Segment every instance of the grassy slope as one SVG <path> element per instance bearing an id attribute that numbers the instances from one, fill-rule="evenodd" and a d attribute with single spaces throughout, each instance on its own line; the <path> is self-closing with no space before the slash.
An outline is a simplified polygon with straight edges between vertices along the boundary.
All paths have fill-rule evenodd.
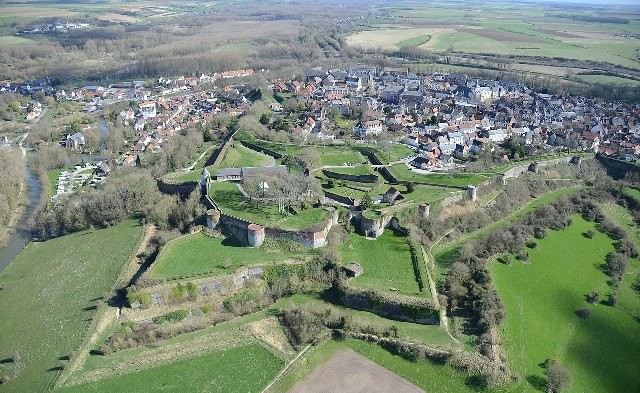
<path id="1" fill-rule="evenodd" d="M 371 326 L 379 331 L 383 331 L 392 326 L 398 327 L 399 336 L 408 341 L 417 342 L 433 346 L 451 346 L 452 342 L 445 330 L 438 325 L 424 325 L 393 320 L 382 317 L 370 312 L 357 310 L 342 306 L 337 304 L 337 299 L 330 304 L 344 314 L 349 315 L 355 323 L 364 326 Z M 297 294 L 285 299 L 281 308 L 284 309 L 292 305 L 321 308 L 328 305 L 324 301 L 327 297 L 316 294 Z"/>
<path id="2" fill-rule="evenodd" d="M 218 168 L 240 167 L 258 167 L 270 165 L 273 165 L 274 161 L 273 158 L 264 154 L 247 148 L 239 144 L 232 144 L 226 151 L 219 165 L 207 167 L 213 177 L 215 175 Z"/>
<path id="3" fill-rule="evenodd" d="M 78 233 L 40 243 L 30 243 L 0 276 L 0 284 L 5 287 L 0 293 L 0 308 L 4 317 L 0 318 L 0 360 L 18 351 L 22 359 L 15 365 L 11 363 L 0 365 L 0 374 L 17 377 L 3 388 L 3 392 L 43 391 L 56 374 L 56 370 L 48 371 L 60 365 L 59 357 L 67 355 L 81 343 L 94 313 L 90 308 L 98 303 L 110 288 L 124 263 L 130 256 L 140 237 L 142 228 L 137 220 L 128 220 L 118 225 L 107 229 Z"/>
<path id="4" fill-rule="evenodd" d="M 324 363 L 336 352 L 341 348 L 348 347 L 429 392 L 451 393 L 472 392 L 478 390 L 472 389 L 465 384 L 466 376 L 450 367 L 436 365 L 428 361 L 412 362 L 401 357 L 391 354 L 377 345 L 357 340 L 350 339 L 343 341 L 329 341 L 313 348 L 291 369 L 284 376 L 269 392 L 286 392 L 297 382 L 312 372 L 317 367 Z"/>
<path id="5" fill-rule="evenodd" d="M 552 203 L 561 196 L 573 194 L 579 190 L 578 188 L 563 188 L 548 193 L 531 201 L 521 209 L 516 211 L 484 228 L 469 234 L 465 235 L 454 241 L 437 246 L 434 250 L 434 256 L 437 264 L 436 266 L 446 270 L 451 263 L 457 258 L 459 250 L 463 246 L 465 242 L 475 239 L 492 231 L 513 222 L 539 207 L 543 205 Z M 440 269 L 435 269 L 440 274 Z"/>
<path id="6" fill-rule="evenodd" d="M 259 392 L 273 378 L 283 365 L 282 360 L 277 357 L 258 343 L 232 348 L 218 352 L 213 352 L 203 356 L 181 360 L 165 365 L 126 375 L 109 378 L 92 383 L 61 390 L 61 392 L 134 392 L 185 391 L 186 386 L 190 392 Z"/>
<path id="7" fill-rule="evenodd" d="M 225 238 L 221 236 L 216 238 L 210 238 L 200 233 L 196 233 L 175 240 L 162 249 L 149 275 L 154 278 L 175 278 L 181 276 L 189 276 L 201 273 L 207 273 L 212 275 L 229 273 L 241 266 L 278 261 L 288 258 L 299 256 L 299 254 L 280 252 L 269 252 L 260 248 L 243 247 L 231 238 Z"/>
<path id="8" fill-rule="evenodd" d="M 575 215 L 573 226 L 563 231 L 550 231 L 546 240 L 538 242 L 538 247 L 529 251 L 531 264 L 513 263 L 509 266 L 495 263 L 492 267 L 492 276 L 507 309 L 507 318 L 502 327 L 509 360 L 515 372 L 535 383 L 543 378 L 543 371 L 539 364 L 550 358 L 557 359 L 571 370 L 575 378 L 571 392 L 585 392 L 638 391 L 640 387 L 640 375 L 637 371 L 637 354 L 640 347 L 640 328 L 637 321 L 618 309 L 604 305 L 587 305 L 584 296 L 592 291 L 598 291 L 604 298 L 609 291 L 605 274 L 598 268 L 607 253 L 613 250 L 612 241 L 599 231 L 593 240 L 586 238 L 581 234 L 594 226 Z M 587 320 L 580 320 L 574 313 L 578 308 L 587 307 L 593 311 L 593 316 Z M 523 381 L 521 385 L 522 391 L 535 391 L 534 387 Z"/>
<path id="9" fill-rule="evenodd" d="M 479 183 L 487 179 L 486 176 L 475 174 L 460 174 L 434 173 L 427 175 L 423 175 L 411 170 L 409 170 L 405 164 L 396 164 L 389 168 L 392 175 L 401 181 L 408 181 L 412 182 L 434 184 L 452 186 L 465 187 L 471 184 L 477 185 Z"/>
<path id="10" fill-rule="evenodd" d="M 388 292 L 392 288 L 398 288 L 400 293 L 408 295 L 425 296 L 425 293 L 418 292 L 418 287 L 413 270 L 410 251 L 406 236 L 399 235 L 390 230 L 386 230 L 382 236 L 375 240 L 368 239 L 356 234 L 351 234 L 341 249 L 344 265 L 355 261 L 363 266 L 364 273 L 351 281 L 352 285 Z"/>

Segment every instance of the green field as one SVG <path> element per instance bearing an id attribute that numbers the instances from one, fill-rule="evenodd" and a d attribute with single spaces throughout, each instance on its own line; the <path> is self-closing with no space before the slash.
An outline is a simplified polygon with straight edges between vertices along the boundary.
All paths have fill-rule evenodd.
<path id="1" fill-rule="evenodd" d="M 619 85 L 626 85 L 635 86 L 640 85 L 640 81 L 624 78 L 614 76 L 602 75 L 579 75 L 579 79 L 592 83 L 610 84 Z"/>
<path id="2" fill-rule="evenodd" d="M 0 306 L 3 316 L 0 320 L 0 359 L 6 359 L 16 352 L 22 357 L 17 363 L 0 363 L 0 375 L 9 375 L 13 380 L 2 388 L 2 392 L 34 392 L 46 390 L 58 373 L 61 362 L 59 358 L 66 356 L 78 348 L 83 341 L 95 312 L 95 307 L 105 301 L 104 296 L 109 292 L 123 265 L 130 257 L 142 233 L 142 227 L 138 220 L 130 219 L 111 228 L 77 233 L 40 243 L 30 243 L 0 275 L 0 284 L 5 288 L 0 291 Z"/>
<path id="3" fill-rule="evenodd" d="M 280 370 L 284 362 L 258 343 L 248 345 L 230 348 L 223 351 L 213 352 L 202 356 L 175 361 L 169 364 L 119 376 L 107 378 L 96 382 L 59 390 L 66 393 L 81 392 L 155 392 L 164 391 L 168 392 L 179 391 L 204 392 L 260 392 Z"/>
<path id="4" fill-rule="evenodd" d="M 281 262 L 287 259 L 303 256 L 303 254 L 266 250 L 261 248 L 244 247 L 232 238 L 226 238 L 222 236 L 211 238 L 200 233 L 196 233 L 175 240 L 167 244 L 161 251 L 149 272 L 151 278 L 177 278 L 183 276 L 187 277 L 202 274 L 212 275 L 229 274 L 239 267 L 274 262 Z"/>
<path id="5" fill-rule="evenodd" d="M 320 156 L 321 166 L 333 166 L 352 165 L 362 163 L 366 161 L 366 158 L 362 156 L 359 152 L 348 149 L 340 148 L 318 148 L 317 150 Z"/>
<path id="6" fill-rule="evenodd" d="M 390 288 L 397 288 L 401 294 L 417 296 L 428 296 L 428 291 L 419 293 L 417 281 L 414 274 L 410 250 L 407 237 L 390 230 L 385 230 L 384 234 L 375 240 L 369 239 L 357 234 L 350 234 L 347 240 L 341 248 L 344 264 L 355 262 L 361 264 L 365 272 L 360 276 L 351 280 L 350 284 L 358 287 L 369 288 L 384 292 L 390 292 Z M 423 276 L 426 281 L 426 275 Z"/>
<path id="7" fill-rule="evenodd" d="M 562 231 L 549 231 L 547 238 L 539 241 L 537 247 L 529 250 L 530 263 L 524 264 L 516 260 L 510 265 L 494 263 L 490 269 L 498 291 L 506 306 L 507 317 L 501 328 L 506 345 L 508 358 L 513 370 L 522 377 L 520 391 L 536 391 L 535 386 L 544 381 L 543 370 L 539 365 L 547 359 L 556 359 L 571 370 L 574 376 L 571 392 L 630 392 L 640 390 L 640 377 L 637 366 L 637 355 L 640 348 L 640 326 L 635 319 L 618 308 L 602 304 L 590 305 L 585 300 L 585 296 L 592 291 L 598 291 L 605 300 L 610 290 L 606 275 L 599 269 L 607 253 L 613 251 L 612 240 L 599 231 L 592 240 L 582 235 L 588 229 L 594 229 L 594 225 L 575 215 L 572 226 Z M 576 309 L 588 307 L 593 313 L 589 319 L 581 320 L 575 314 Z"/>
<path id="8" fill-rule="evenodd" d="M 418 183 L 433 184 L 446 186 L 465 187 L 468 185 L 477 185 L 488 178 L 487 177 L 479 174 L 431 173 L 427 175 L 421 174 L 409 169 L 405 164 L 395 164 L 389 168 L 389 170 L 393 176 L 400 181 L 405 181 Z"/>
<path id="9" fill-rule="evenodd" d="M 446 243 L 442 243 L 434 248 L 434 256 L 436 263 L 436 275 L 439 276 L 457 259 L 459 251 L 464 244 L 481 236 L 489 233 L 494 230 L 514 222 L 540 206 L 552 203 L 559 198 L 566 195 L 570 195 L 580 190 L 580 188 L 563 188 L 548 193 L 533 200 L 518 210 L 492 223 L 486 227 L 468 234 L 462 236 L 453 241 Z"/>
<path id="10" fill-rule="evenodd" d="M 341 341 L 327 341 L 318 346 L 314 347 L 299 360 L 269 392 L 287 392 L 293 385 L 307 376 L 316 368 L 328 360 L 334 353 L 345 347 L 350 348 L 378 364 L 404 378 L 428 392 L 451 393 L 478 392 L 478 389 L 469 387 L 466 382 L 467 376 L 455 370 L 449 366 L 440 366 L 426 360 L 413 362 L 392 354 L 375 344 L 353 339 Z"/>
<path id="11" fill-rule="evenodd" d="M 210 190 L 210 194 L 212 198 L 220 207 L 223 212 L 258 224 L 292 230 L 298 230 L 308 228 L 316 224 L 321 224 L 328 216 L 328 212 L 321 208 L 313 208 L 301 211 L 296 214 L 292 214 L 285 216 L 278 212 L 277 206 L 263 203 L 257 204 L 246 199 L 242 195 L 235 184 L 226 182 L 212 182 Z"/>
<path id="12" fill-rule="evenodd" d="M 635 53 L 640 47 L 637 41 L 623 38 L 622 34 L 637 33 L 640 29 L 637 22 L 638 10 L 630 7 L 609 7 L 598 9 L 597 13 L 589 12 L 584 9 L 556 9 L 546 4 L 490 4 L 486 3 L 461 6 L 456 3 L 430 3 L 401 2 L 386 5 L 379 10 L 387 17 L 378 16 L 368 21 L 368 29 L 356 32 L 346 38 L 348 45 L 371 49 L 381 49 L 394 50 L 416 45 L 421 49 L 438 52 L 474 53 L 574 59 L 588 61 L 592 60 L 614 64 L 640 70 L 640 66 Z M 621 17 L 630 20 L 628 24 L 590 22 L 547 16 L 548 12 L 568 13 L 580 15 Z"/>

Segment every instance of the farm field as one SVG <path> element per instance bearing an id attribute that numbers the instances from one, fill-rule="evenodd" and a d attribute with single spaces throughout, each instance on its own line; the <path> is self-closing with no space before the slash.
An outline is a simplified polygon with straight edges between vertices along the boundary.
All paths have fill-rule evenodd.
<path id="1" fill-rule="evenodd" d="M 68 355 L 81 344 L 93 318 L 97 305 L 105 301 L 104 297 L 109 291 L 124 264 L 130 257 L 142 233 L 142 227 L 137 219 L 130 219 L 110 228 L 80 232 L 40 243 L 30 243 L 0 275 L 0 283 L 4 288 L 0 294 L 0 308 L 5 316 L 11 314 L 11 318 L 0 318 L 0 349 L 0 359 L 5 359 L 18 352 L 21 359 L 16 363 L 0 363 L 0 373 L 11 377 L 11 382 L 1 388 L 5 392 L 44 391 L 58 374 L 61 358 Z"/>
<path id="2" fill-rule="evenodd" d="M 571 226 L 563 231 L 549 231 L 547 238 L 538 241 L 538 247 L 528 250 L 531 259 L 526 265 L 516 260 L 509 265 L 494 263 L 490 269 L 498 291 L 506 306 L 507 317 L 502 326 L 503 337 L 506 344 L 507 355 L 513 370 L 523 378 L 520 391 L 535 391 L 540 381 L 544 381 L 543 370 L 539 365 L 547 359 L 556 359 L 571 370 L 575 377 L 570 392 L 582 392 L 637 391 L 640 387 L 640 376 L 637 372 L 636 354 L 640 344 L 640 327 L 633 317 L 617 308 L 601 304 L 591 305 L 586 302 L 585 296 L 592 291 L 598 291 L 605 300 L 611 288 L 606 284 L 608 278 L 600 269 L 606 254 L 613 250 L 612 240 L 606 235 L 598 231 L 592 240 L 582 235 L 585 231 L 594 229 L 594 225 L 575 215 Z M 584 306 L 593 312 L 590 318 L 582 320 L 575 315 L 575 311 Z"/>
<path id="3" fill-rule="evenodd" d="M 244 198 L 235 184 L 226 182 L 211 182 L 210 194 L 213 200 L 219 205 L 223 212 L 258 224 L 293 230 L 304 229 L 323 222 L 329 215 L 327 211 L 321 208 L 313 208 L 301 211 L 296 214 L 285 216 L 279 213 L 276 206 L 263 204 L 257 205 Z"/>
<path id="4" fill-rule="evenodd" d="M 340 249 L 345 265 L 353 262 L 361 264 L 365 272 L 360 276 L 351 280 L 351 285 L 387 292 L 392 288 L 398 288 L 398 293 L 415 296 L 427 296 L 429 291 L 420 293 L 413 269 L 410 250 L 407 237 L 391 230 L 385 230 L 384 234 L 377 239 L 372 240 L 357 234 L 350 234 L 347 240 Z"/>
<path id="5" fill-rule="evenodd" d="M 607 84 L 626 85 L 635 86 L 640 85 L 640 81 L 624 78 L 614 76 L 600 75 L 579 75 L 578 78 L 587 82 L 600 83 Z"/>
<path id="6" fill-rule="evenodd" d="M 192 276 L 202 274 L 213 275 L 228 274 L 242 266 L 249 266 L 255 264 L 266 264 L 272 262 L 282 262 L 287 259 L 301 257 L 305 255 L 292 253 L 266 250 L 262 248 L 256 248 L 244 247 L 232 238 L 226 238 L 222 236 L 212 238 L 200 233 L 185 236 L 168 243 L 161 251 L 149 272 L 150 278 L 177 278 L 183 276 Z"/>
<path id="7" fill-rule="evenodd" d="M 350 349 L 342 349 L 337 352 L 326 362 L 317 368 L 303 380 L 297 383 L 289 392 L 294 393 L 320 393 L 328 391 L 340 391 L 346 393 L 355 393 L 364 391 L 371 392 L 388 392 L 393 391 L 399 393 L 425 393 L 423 390 L 387 370 Z"/>
<path id="8" fill-rule="evenodd" d="M 303 359 L 297 362 L 270 391 L 274 393 L 287 392 L 299 381 L 304 379 L 308 375 L 331 358 L 336 353 L 347 348 L 354 351 L 422 389 L 428 392 L 459 393 L 483 391 L 466 385 L 467 376 L 448 366 L 437 365 L 429 361 L 421 361 L 413 362 L 392 354 L 375 344 L 353 339 L 348 339 L 343 341 L 330 340 L 315 347 L 305 354 Z"/>
<path id="9" fill-rule="evenodd" d="M 640 41 L 623 38 L 622 34 L 637 33 L 639 28 L 634 19 L 638 11 L 628 7 L 610 7 L 597 12 L 584 8 L 561 10 L 545 4 L 528 5 L 475 3 L 462 6 L 456 3 L 430 3 L 400 2 L 378 8 L 377 18 L 367 20 L 367 29 L 354 33 L 347 37 L 348 45 L 369 49 L 381 49 L 394 50 L 411 46 L 435 52 L 486 53 L 501 55 L 515 55 L 535 57 L 558 57 L 588 61 L 593 60 L 622 66 L 638 70 L 640 65 L 635 53 L 640 47 Z M 582 16 L 609 16 L 629 19 L 629 24 L 590 22 L 557 17 L 564 12 Z"/>
<path id="10" fill-rule="evenodd" d="M 260 344 L 254 342 L 253 344 L 235 347 L 201 356 L 187 359 L 133 373 L 108 378 L 95 382 L 59 390 L 64 393 L 83 392 L 137 392 L 182 391 L 187 385 L 190 391 L 215 392 L 260 392 L 267 383 L 273 378 L 283 365 L 283 361 L 277 357 Z"/>
<path id="11" fill-rule="evenodd" d="M 405 164 L 396 164 L 389 168 L 390 173 L 400 181 L 406 181 L 418 183 L 424 183 L 458 187 L 465 187 L 472 184 L 476 185 L 488 178 L 486 176 L 478 174 L 457 174 L 439 173 L 421 174 L 409 169 Z"/>

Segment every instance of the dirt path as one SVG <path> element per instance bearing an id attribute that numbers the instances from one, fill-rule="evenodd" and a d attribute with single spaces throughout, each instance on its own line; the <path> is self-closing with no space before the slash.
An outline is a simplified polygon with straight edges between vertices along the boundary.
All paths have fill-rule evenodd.
<path id="1" fill-rule="evenodd" d="M 398 393 L 424 393 L 424 390 L 350 349 L 343 349 L 334 354 L 329 360 L 317 368 L 308 376 L 293 387 L 289 392 L 296 393 L 314 393 L 331 392 L 354 393 L 360 392 L 381 393 L 393 392 Z"/>
<path id="2" fill-rule="evenodd" d="M 301 357 L 314 345 L 310 344 L 309 344 L 302 350 L 300 352 L 295 358 L 291 360 L 283 370 L 265 387 L 261 393 L 265 393 L 269 391 L 274 384 L 278 382 L 281 378 L 298 360 Z"/>

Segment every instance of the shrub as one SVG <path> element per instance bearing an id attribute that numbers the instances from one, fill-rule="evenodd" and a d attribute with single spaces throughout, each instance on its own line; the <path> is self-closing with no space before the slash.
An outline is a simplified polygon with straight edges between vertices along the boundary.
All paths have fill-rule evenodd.
<path id="1" fill-rule="evenodd" d="M 209 313 L 213 310 L 213 306 L 209 305 L 204 305 L 200 307 L 200 309 L 204 314 L 208 314 Z"/>
<path id="2" fill-rule="evenodd" d="M 537 243 L 534 241 L 528 241 L 526 244 L 527 247 L 531 249 L 535 248 L 537 247 Z"/>
<path id="3" fill-rule="evenodd" d="M 546 382 L 547 391 L 551 393 L 558 393 L 562 391 L 567 389 L 571 385 L 573 378 L 572 374 L 570 370 L 563 366 L 555 360 L 548 360 L 546 369 L 545 374 L 547 377 L 547 384 Z"/>
<path id="4" fill-rule="evenodd" d="M 188 316 L 189 312 L 188 310 L 177 310 L 154 318 L 152 319 L 155 324 L 161 324 L 165 322 L 180 322 Z"/>
<path id="5" fill-rule="evenodd" d="M 599 300 L 599 293 L 594 291 L 587 295 L 587 301 L 590 303 L 594 304 L 598 302 Z"/>
<path id="6" fill-rule="evenodd" d="M 135 293 L 133 292 L 129 292 L 131 293 L 127 293 L 127 298 L 129 302 L 130 306 L 131 305 L 137 302 L 145 306 L 151 305 L 152 301 L 151 296 L 149 293 L 143 292 L 139 292 Z"/>
<path id="7" fill-rule="evenodd" d="M 595 232 L 592 230 L 588 230 L 584 233 L 585 237 L 586 237 L 590 239 L 593 239 L 594 235 L 595 237 Z"/>
<path id="8" fill-rule="evenodd" d="M 576 311 L 576 315 L 580 318 L 583 319 L 587 319 L 591 317 L 592 313 L 593 312 L 589 309 L 585 308 L 581 308 Z"/>
<path id="9" fill-rule="evenodd" d="M 0 378 L 0 384 L 2 384 L 3 385 L 8 383 L 11 379 L 9 376 L 5 375 Z"/>

